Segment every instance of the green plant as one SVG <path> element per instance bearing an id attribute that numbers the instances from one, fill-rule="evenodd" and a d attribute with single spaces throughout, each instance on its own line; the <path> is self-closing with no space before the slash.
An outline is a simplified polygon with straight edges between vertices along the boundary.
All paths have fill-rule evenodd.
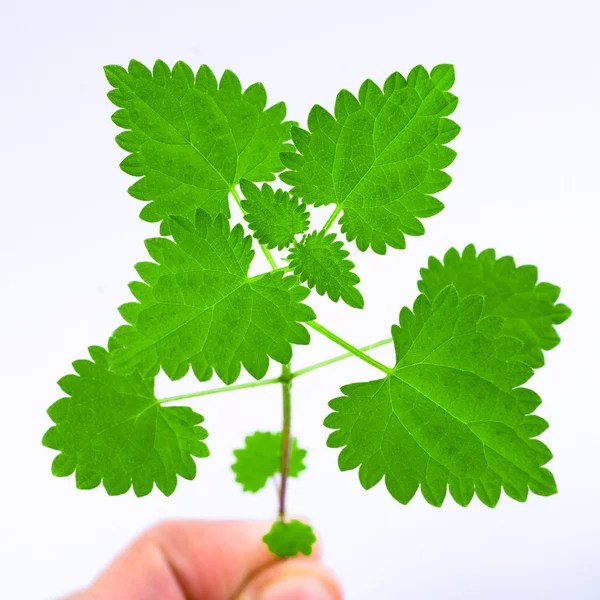
<path id="1" fill-rule="evenodd" d="M 190 408 L 170 404 L 204 395 L 264 385 L 282 385 L 283 425 L 281 433 L 255 432 L 235 454 L 233 470 L 244 491 L 256 492 L 279 474 L 279 516 L 265 541 L 279 557 L 311 552 L 314 536 L 309 526 L 285 516 L 286 482 L 304 469 L 304 452 L 291 437 L 291 383 L 294 378 L 354 355 L 378 371 L 380 379 L 344 386 L 324 424 L 333 430 L 327 445 L 340 449 L 340 470 L 359 468 L 359 480 L 366 490 L 383 479 L 392 497 L 407 504 L 419 488 L 430 505 L 441 506 L 447 491 L 463 507 L 475 496 L 492 508 L 503 490 L 510 497 L 523 502 L 530 491 L 544 496 L 557 492 L 553 476 L 544 466 L 552 454 L 536 437 L 547 428 L 547 422 L 532 413 L 541 401 L 536 393 L 522 386 L 544 362 L 543 352 L 559 344 L 554 326 L 568 318 L 570 310 L 557 302 L 559 287 L 538 281 L 535 266 L 516 266 L 511 257 L 496 258 L 494 250 L 450 249 L 441 262 L 432 257 L 418 284 L 420 292 L 412 308 L 403 308 L 389 338 L 359 349 L 324 327 L 305 301 L 312 290 L 360 310 L 364 304 L 346 242 L 379 254 L 406 247 L 406 237 L 424 234 L 421 219 L 437 214 L 444 206 L 434 196 L 452 181 L 445 171 L 456 155 L 447 145 L 460 130 L 448 117 L 456 108 L 453 67 L 414 68 L 406 78 L 394 72 L 381 88 L 367 79 L 356 97 L 344 89 L 338 94 L 333 115 L 317 104 L 310 112 L 306 131 L 285 119 L 284 103 L 266 108 L 266 92 L 260 83 L 244 89 L 233 72 L 225 71 L 219 82 L 205 65 L 196 74 L 181 61 L 172 69 L 158 60 L 151 71 L 135 60 L 128 67 L 106 66 L 110 99 L 118 108 L 112 120 L 124 130 L 115 140 L 128 154 L 120 168 L 139 179 L 128 189 L 131 195 L 146 202 L 140 218 L 160 224 L 160 236 L 145 241 L 151 261 L 135 265 L 141 280 L 129 284 L 135 301 L 119 307 L 126 324 L 114 331 L 107 348 L 89 347 L 90 359 L 73 362 L 74 372 L 58 381 L 66 395 L 47 410 L 55 424 L 45 433 L 43 444 L 60 452 L 51 466 L 56 476 L 74 475 L 78 489 L 91 489 L 102 483 L 108 494 L 149 494 L 155 485 L 167 496 L 175 490 L 178 476 L 192 480 L 197 472 L 194 458 L 208 457 L 203 417 Z M 152 383 L 161 368 L 174 381 L 192 370 L 199 381 L 209 381 L 214 371 L 227 386 L 157 400 Z M 309 329 L 344 348 L 347 353 L 299 370 L 291 370 L 292 345 L 310 343 Z M 370 349 L 393 342 L 397 363 L 387 367 L 368 355 Z M 309 209 L 332 205 L 326 225 L 311 232 Z M 257 244 L 272 268 L 266 273 L 248 275 Z M 229 225 L 231 197 L 256 239 L 245 234 L 242 225 Z M 271 359 L 282 364 L 280 377 L 264 379 Z M 243 367 L 257 381 L 234 385 Z M 269 184 L 277 175 L 291 190 L 274 190 Z M 346 240 L 330 230 L 337 221 Z"/>

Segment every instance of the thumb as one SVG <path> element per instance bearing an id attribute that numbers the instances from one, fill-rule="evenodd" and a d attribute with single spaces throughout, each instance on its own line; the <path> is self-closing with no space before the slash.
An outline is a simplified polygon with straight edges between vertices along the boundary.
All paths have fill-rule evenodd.
<path id="1" fill-rule="evenodd" d="M 280 562 L 263 570 L 248 583 L 238 600 L 342 600 L 343 596 L 337 580 L 331 572 L 321 564 L 316 562 L 298 558 Z"/>

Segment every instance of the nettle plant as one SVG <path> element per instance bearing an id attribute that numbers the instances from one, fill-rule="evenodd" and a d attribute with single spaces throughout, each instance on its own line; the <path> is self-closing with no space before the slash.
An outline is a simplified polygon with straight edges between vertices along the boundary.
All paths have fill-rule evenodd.
<path id="1" fill-rule="evenodd" d="M 266 89 L 258 82 L 244 90 L 235 74 L 226 70 L 219 81 L 206 65 L 196 72 L 180 61 L 171 69 L 159 59 L 151 70 L 139 62 L 104 68 L 112 89 L 107 96 L 118 108 L 111 119 L 123 130 L 115 139 L 128 154 L 120 168 L 137 179 L 128 192 L 146 203 L 139 217 L 160 224 L 160 236 L 145 241 L 151 260 L 134 265 L 141 280 L 129 284 L 135 300 L 118 309 L 126 322 L 111 335 L 107 347 L 90 346 L 90 359 L 73 362 L 75 372 L 58 381 L 65 395 L 47 410 L 53 422 L 42 443 L 58 452 L 51 469 L 59 477 L 74 474 L 77 488 L 92 489 L 102 483 L 108 494 L 148 495 L 155 485 L 166 496 L 175 491 L 178 476 L 191 480 L 196 476 L 195 458 L 209 457 L 202 415 L 175 402 L 209 394 L 280 383 L 283 395 L 283 426 L 280 432 L 255 432 L 236 452 L 232 468 L 244 491 L 257 492 L 278 476 L 279 516 L 264 540 L 272 552 L 281 557 L 310 553 L 315 537 L 309 525 L 286 517 L 286 482 L 303 471 L 305 453 L 291 436 L 291 385 L 294 378 L 353 355 L 370 364 L 379 378 L 343 386 L 324 425 L 332 430 L 327 446 L 340 449 L 340 470 L 358 469 L 360 483 L 367 490 L 383 479 L 391 496 L 406 505 L 419 489 L 429 504 L 441 506 L 448 490 L 455 502 L 466 507 L 475 495 L 490 508 L 498 503 L 502 489 L 513 499 L 525 502 L 529 491 L 546 496 L 557 492 L 553 476 L 544 466 L 553 455 L 537 438 L 549 425 L 533 413 L 542 400 L 535 392 L 522 386 L 544 362 L 543 352 L 560 343 L 554 327 L 569 317 L 570 309 L 557 302 L 559 287 L 538 281 L 535 266 L 517 266 L 511 257 L 497 258 L 493 250 L 450 249 L 441 261 L 432 257 L 421 275 L 413 308 L 403 307 L 389 338 L 358 349 L 322 324 L 306 302 L 312 291 L 361 310 L 364 305 L 348 246 L 381 254 L 406 247 L 406 237 L 424 234 L 422 219 L 437 214 L 444 205 L 433 196 L 452 181 L 445 171 L 457 154 L 446 145 L 457 136 L 460 127 L 448 118 L 458 101 L 449 91 L 454 81 L 453 66 L 415 67 L 406 78 L 394 72 L 381 87 L 366 79 L 356 96 L 343 89 L 336 98 L 333 114 L 316 104 L 309 113 L 307 130 L 287 120 L 283 102 L 267 108 Z M 345 349 L 347 353 L 296 371 L 291 369 L 292 345 L 310 343 L 309 329 Z M 159 399 L 154 394 L 154 380 L 161 368 L 174 381 L 192 371 L 201 383 L 216 374 L 227 386 Z M 396 364 L 384 365 L 367 354 L 370 349 L 393 342 Z M 268 260 L 269 271 L 249 277 L 256 245 Z M 309 207 L 331 211 L 325 226 L 311 231 Z M 230 224 L 230 197 L 252 233 Z M 265 379 L 271 358 L 282 365 L 280 377 Z M 234 385 L 243 368 L 257 381 Z M 273 189 L 276 174 L 291 190 Z"/>

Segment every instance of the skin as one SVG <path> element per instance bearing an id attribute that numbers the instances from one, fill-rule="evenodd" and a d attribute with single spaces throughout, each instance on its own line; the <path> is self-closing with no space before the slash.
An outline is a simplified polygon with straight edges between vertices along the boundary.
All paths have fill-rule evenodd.
<path id="1" fill-rule="evenodd" d="M 269 522 L 210 522 L 181 520 L 162 523 L 145 532 L 126 549 L 98 578 L 90 588 L 63 600 L 343 600 L 342 590 L 333 574 L 320 563 L 321 554 L 317 543 L 311 556 L 282 560 L 270 554 L 261 539 L 270 527 Z"/>

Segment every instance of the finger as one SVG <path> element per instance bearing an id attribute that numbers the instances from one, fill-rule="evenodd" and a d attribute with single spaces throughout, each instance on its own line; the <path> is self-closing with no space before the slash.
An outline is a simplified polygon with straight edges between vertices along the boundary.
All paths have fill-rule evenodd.
<path id="1" fill-rule="evenodd" d="M 293 559 L 274 564 L 264 569 L 251 580 L 240 595 L 239 600 L 342 600 L 343 596 L 340 586 L 336 578 L 328 569 L 318 562 L 299 559 Z"/>
<path id="2" fill-rule="evenodd" d="M 96 600 L 228 600 L 236 595 L 257 572 L 277 562 L 277 558 L 269 553 L 261 539 L 271 526 L 270 522 L 232 522 L 171 521 L 163 523 L 151 529 L 132 544 L 97 580 L 84 598 Z M 318 560 L 319 554 L 318 550 L 302 562 Z"/>

